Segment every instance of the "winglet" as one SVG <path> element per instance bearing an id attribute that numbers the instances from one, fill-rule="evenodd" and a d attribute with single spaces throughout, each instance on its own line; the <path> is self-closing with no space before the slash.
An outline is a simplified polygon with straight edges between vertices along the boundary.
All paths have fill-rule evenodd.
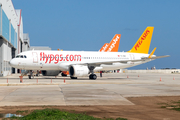
<path id="1" fill-rule="evenodd" d="M 148 57 L 149 58 L 151 58 L 154 53 L 156 49 L 156 47 L 155 47 Z"/>

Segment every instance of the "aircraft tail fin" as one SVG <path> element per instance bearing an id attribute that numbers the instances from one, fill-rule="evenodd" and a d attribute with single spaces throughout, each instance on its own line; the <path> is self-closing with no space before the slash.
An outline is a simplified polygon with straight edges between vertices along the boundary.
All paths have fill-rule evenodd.
<path id="1" fill-rule="evenodd" d="M 101 49 L 100 48 L 99 52 L 104 52 L 105 51 L 109 44 L 110 43 L 105 43 Z"/>
<path id="2" fill-rule="evenodd" d="M 110 45 L 106 48 L 105 52 L 118 52 L 119 45 L 121 34 L 115 34 L 115 35 L 109 44 Z"/>
<path id="3" fill-rule="evenodd" d="M 135 53 L 139 53 L 148 54 L 150 45 L 153 32 L 154 27 L 150 27 L 148 26 L 138 40 L 130 51 L 127 52 Z"/>

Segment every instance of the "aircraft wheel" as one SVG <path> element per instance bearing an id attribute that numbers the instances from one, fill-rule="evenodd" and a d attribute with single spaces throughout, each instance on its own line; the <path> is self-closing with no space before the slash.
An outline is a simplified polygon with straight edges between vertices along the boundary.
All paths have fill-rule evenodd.
<path id="1" fill-rule="evenodd" d="M 93 74 L 92 79 L 96 80 L 97 78 L 96 74 Z"/>
<path id="2" fill-rule="evenodd" d="M 90 74 L 89 77 L 89 79 L 92 79 L 92 74 Z"/>
<path id="3" fill-rule="evenodd" d="M 89 76 L 89 80 L 90 79 L 96 80 L 97 78 L 96 74 L 90 74 Z"/>
<path id="4" fill-rule="evenodd" d="M 77 77 L 69 77 L 72 79 L 77 79 Z"/>
<path id="5" fill-rule="evenodd" d="M 63 73 L 61 73 L 61 76 L 66 77 L 67 77 L 67 75 Z"/>

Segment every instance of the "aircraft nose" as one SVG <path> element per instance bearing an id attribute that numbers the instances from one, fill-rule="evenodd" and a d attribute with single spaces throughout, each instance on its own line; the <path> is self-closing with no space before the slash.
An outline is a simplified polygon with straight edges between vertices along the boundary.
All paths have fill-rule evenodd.
<path id="1" fill-rule="evenodd" d="M 13 58 L 10 62 L 9 60 L 9 65 L 12 67 L 16 65 L 14 60 Z"/>

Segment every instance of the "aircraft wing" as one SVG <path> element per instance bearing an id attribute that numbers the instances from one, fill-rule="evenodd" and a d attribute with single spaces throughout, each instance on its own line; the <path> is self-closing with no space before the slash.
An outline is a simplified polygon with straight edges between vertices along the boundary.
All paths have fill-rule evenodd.
<path id="1" fill-rule="evenodd" d="M 85 63 L 81 63 L 78 65 L 82 65 L 95 66 L 100 66 L 101 64 L 112 65 L 114 63 L 121 63 L 134 62 L 147 61 L 148 61 L 152 60 L 166 57 L 171 57 L 168 55 L 164 55 L 166 56 L 160 56 L 150 57 L 152 58 L 145 57 L 140 59 L 134 60 L 128 60 L 114 61 L 109 61 L 105 62 L 107 61 L 103 62 L 93 62 Z"/>

